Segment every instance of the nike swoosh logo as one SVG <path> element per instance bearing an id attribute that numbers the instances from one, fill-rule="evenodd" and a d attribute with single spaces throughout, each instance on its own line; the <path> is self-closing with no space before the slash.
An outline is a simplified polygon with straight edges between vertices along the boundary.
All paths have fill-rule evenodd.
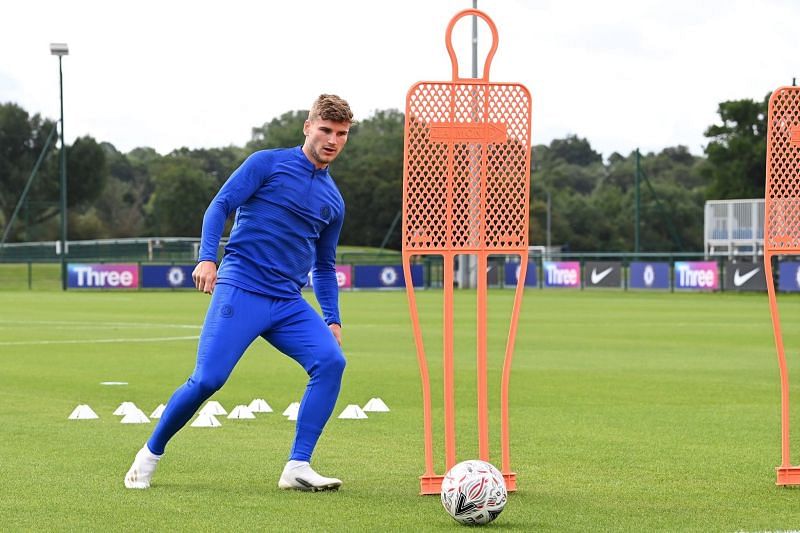
<path id="1" fill-rule="evenodd" d="M 594 267 L 591 273 L 591 284 L 598 284 L 613 271 L 613 267 L 610 267 L 598 273 Z"/>
<path id="2" fill-rule="evenodd" d="M 734 274 L 734 285 L 737 287 L 741 286 L 757 274 L 760 270 L 760 268 L 757 268 L 742 275 L 740 273 L 738 267 Z"/>

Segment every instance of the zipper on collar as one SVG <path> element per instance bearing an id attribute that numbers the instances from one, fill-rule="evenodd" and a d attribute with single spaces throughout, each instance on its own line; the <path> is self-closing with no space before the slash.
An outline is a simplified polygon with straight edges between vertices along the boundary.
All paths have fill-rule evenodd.
<path id="1" fill-rule="evenodd" d="M 318 170 L 314 166 L 311 171 L 310 179 L 308 185 L 306 195 L 308 196 L 310 193 L 312 187 L 315 180 L 315 177 Z"/>

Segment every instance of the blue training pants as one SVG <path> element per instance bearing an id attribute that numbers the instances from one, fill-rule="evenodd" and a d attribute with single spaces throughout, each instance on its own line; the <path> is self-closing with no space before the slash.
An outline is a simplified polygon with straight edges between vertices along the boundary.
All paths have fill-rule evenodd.
<path id="1" fill-rule="evenodd" d="M 163 454 L 167 441 L 190 420 L 202 403 L 223 386 L 237 363 L 249 345 L 260 336 L 301 365 L 310 378 L 299 408 L 295 439 L 290 456 L 290 460 L 309 461 L 321 433 L 332 412 L 340 390 L 345 361 L 342 351 L 322 317 L 301 297 L 293 299 L 278 299 L 247 291 L 231 285 L 218 283 L 214 289 L 199 340 L 196 366 L 192 375 L 171 397 L 147 445 L 153 454 Z"/>

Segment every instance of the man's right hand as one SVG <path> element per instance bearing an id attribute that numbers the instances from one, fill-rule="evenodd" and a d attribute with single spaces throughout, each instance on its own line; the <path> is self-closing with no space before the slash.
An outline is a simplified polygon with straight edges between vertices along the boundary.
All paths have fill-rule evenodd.
<path id="1" fill-rule="evenodd" d="M 215 262 L 211 261 L 201 261 L 196 266 L 192 274 L 192 278 L 198 290 L 208 294 L 212 293 L 217 281 L 217 267 Z"/>

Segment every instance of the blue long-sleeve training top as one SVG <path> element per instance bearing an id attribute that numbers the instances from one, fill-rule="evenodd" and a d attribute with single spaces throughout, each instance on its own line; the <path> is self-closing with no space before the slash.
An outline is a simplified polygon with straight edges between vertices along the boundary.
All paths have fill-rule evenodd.
<path id="1" fill-rule="evenodd" d="M 234 172 L 217 193 L 204 214 L 199 261 L 216 261 L 219 242 L 228 216 L 236 209 L 234 223 L 218 273 L 218 282 L 233 285 L 246 290 L 279 298 L 296 298 L 308 279 L 308 273 L 312 271 L 313 287 L 327 324 L 341 324 L 338 306 L 338 289 L 335 267 L 336 248 L 344 217 L 344 201 L 327 168 L 317 169 L 299 147 L 256 151 Z"/>

